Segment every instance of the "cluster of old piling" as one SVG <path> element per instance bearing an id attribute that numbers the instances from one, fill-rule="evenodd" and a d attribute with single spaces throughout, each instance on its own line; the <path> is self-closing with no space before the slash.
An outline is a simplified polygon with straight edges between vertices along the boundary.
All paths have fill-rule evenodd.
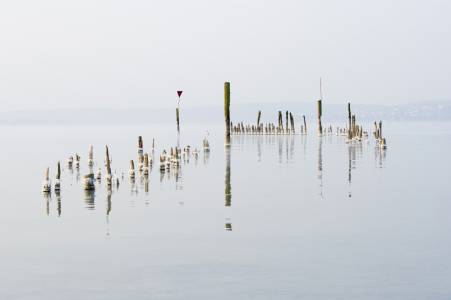
<path id="1" fill-rule="evenodd" d="M 231 122 L 231 127 L 232 129 L 231 134 L 237 134 L 268 135 L 283 134 L 292 135 L 296 134 L 295 130 L 294 119 L 293 114 L 287 110 L 285 116 L 286 123 L 286 127 L 284 128 L 283 116 L 282 111 L 278 111 L 278 122 L 276 126 L 272 123 L 260 124 L 261 112 L 262 111 L 258 111 L 257 125 L 246 124 L 246 125 L 241 122 L 237 123 L 237 125 L 233 125 L 233 122 Z M 307 132 L 305 119 L 304 115 L 304 125 L 301 126 L 300 134 L 306 134 Z"/>
<path id="2" fill-rule="evenodd" d="M 194 156 L 195 163 L 197 163 L 198 152 L 197 147 L 191 153 L 189 144 L 185 148 L 175 147 L 171 147 L 168 154 L 165 149 L 159 157 L 159 168 L 162 173 L 170 169 L 177 169 L 180 165 L 181 161 L 188 164 L 190 156 Z M 138 136 L 138 159 L 139 163 L 136 172 L 134 160 L 130 160 L 129 176 L 133 185 L 135 176 L 139 173 L 140 177 L 147 178 L 151 172 L 153 164 L 155 160 L 154 150 L 155 146 L 155 140 L 153 139 L 150 153 L 144 153 L 144 149 L 142 136 Z M 93 159 L 93 148 L 92 145 L 89 154 L 88 165 L 89 173 L 83 176 L 82 183 L 84 190 L 95 190 L 97 181 L 101 182 L 102 176 L 102 171 L 100 167 L 94 175 L 93 167 L 95 163 Z M 120 182 L 119 178 L 124 178 L 124 173 L 117 174 L 115 169 L 113 173 L 111 166 L 113 162 L 108 146 L 105 147 L 105 158 L 104 162 L 106 170 L 106 174 L 104 175 L 105 183 L 109 186 L 119 186 Z M 74 164 L 77 171 L 80 167 L 80 157 L 77 153 L 75 156 L 75 162 L 72 156 L 67 159 L 66 165 L 71 171 Z M 46 170 L 46 178 L 43 183 L 42 191 L 46 193 L 50 193 L 52 189 L 52 183 L 49 177 L 49 167 Z M 54 189 L 60 191 L 60 179 L 61 173 L 60 166 L 60 162 L 57 163 L 57 174 Z M 205 138 L 203 144 L 204 153 L 209 153 L 210 149 L 209 141 Z"/>

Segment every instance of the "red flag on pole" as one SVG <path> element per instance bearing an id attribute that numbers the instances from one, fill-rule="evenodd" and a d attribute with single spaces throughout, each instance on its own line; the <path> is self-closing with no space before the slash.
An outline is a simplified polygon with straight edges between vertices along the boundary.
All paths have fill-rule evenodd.
<path id="1" fill-rule="evenodd" d="M 183 91 L 177 91 L 179 98 L 178 105 L 178 107 L 179 109 L 180 97 Z"/>

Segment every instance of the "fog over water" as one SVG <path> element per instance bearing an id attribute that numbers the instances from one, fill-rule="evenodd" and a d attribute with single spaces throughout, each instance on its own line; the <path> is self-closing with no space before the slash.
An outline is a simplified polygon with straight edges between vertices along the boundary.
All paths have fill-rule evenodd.
<path id="1" fill-rule="evenodd" d="M 0 299 L 304 299 L 451 299 L 450 195 L 451 191 L 451 86 L 451 1 L 441 1 L 251 1 L 69 1 L 44 0 L 40 1 L 0 1 L 0 142 Z M 288 128 L 288 111 L 293 115 L 297 134 L 234 134 L 227 140 L 224 135 L 224 82 L 230 82 L 231 122 L 255 125 L 258 117 L 261 124 L 275 123 L 280 111 Z M 359 126 L 370 134 L 361 141 L 346 142 L 346 137 L 335 133 L 348 124 L 348 102 Z M 186 148 L 191 147 L 175 165 L 159 170 L 159 154 L 176 147 Z M 138 139 L 143 137 L 143 149 L 154 161 L 147 177 L 139 170 Z M 374 121 L 382 121 L 386 150 L 373 137 Z M 332 127 L 332 133 L 318 136 L 317 102 L 321 98 L 322 129 Z M 107 185 L 106 145 L 113 173 L 119 184 Z M 102 175 L 94 182 L 95 190 L 85 190 L 82 184 L 100 169 Z M 52 186 L 50 194 L 42 191 L 48 167 Z M 175 110 L 180 99 L 180 135 L 176 134 Z M 58 161 L 61 165 L 61 191 L 55 191 Z M 79 167 L 66 165 L 67 158 L 81 156 Z M 305 118 L 309 130 L 307 135 L 299 134 Z M 135 179 L 128 175 L 132 159 L 135 167 Z M 94 165 L 88 166 L 88 156 L 92 146 Z M 201 146 L 205 137 L 211 146 L 208 152 Z"/>
<path id="2" fill-rule="evenodd" d="M 450 244 L 446 228 L 450 227 L 450 177 L 451 123 L 384 123 L 384 134 L 389 147 L 382 151 L 372 137 L 359 143 L 347 144 L 344 136 L 329 135 L 318 137 L 313 123 L 309 135 L 232 135 L 229 150 L 224 147 L 223 125 L 187 125 L 181 128 L 181 135 L 177 137 L 174 126 L 25 126 L 1 127 L 0 139 L 10 147 L 3 148 L 0 163 L 4 171 L 0 175 L 2 194 L 0 202 L 0 299 L 201 299 L 247 299 L 254 297 L 261 299 L 327 298 L 342 299 L 447 299 L 451 292 L 447 279 L 451 277 Z M 144 152 L 151 153 L 151 140 L 155 138 L 155 155 L 178 145 L 198 147 L 200 155 L 182 159 L 180 167 L 161 173 L 155 163 L 148 178 L 137 175 L 134 182 L 128 177 L 129 160 L 138 160 L 138 135 L 143 136 Z M 125 174 L 118 187 L 108 188 L 103 177 L 94 192 L 83 191 L 80 179 L 89 172 L 87 162 L 90 146 L 94 147 L 94 170 L 101 168 L 104 175 L 105 147 L 107 143 L 112 160 L 112 169 Z M 50 167 L 50 179 L 55 179 L 57 160 L 63 164 L 61 193 L 42 194 L 40 190 L 46 167 Z M 76 153 L 81 157 L 80 168 L 67 168 L 65 160 Z M 209 139 L 211 151 L 205 154 L 201 147 L 204 136 Z M 370 133 L 374 124 L 361 123 Z"/>
<path id="3" fill-rule="evenodd" d="M 448 84 L 451 80 L 451 39 L 450 1 L 279 1 L 232 1 L 222 2 L 200 1 L 66 1 L 46 0 L 42 1 L 0 1 L 0 88 L 1 110 L 65 108 L 175 108 L 177 104 L 176 90 L 184 90 L 181 107 L 221 105 L 223 95 L 222 84 L 227 81 L 232 83 L 232 103 L 243 103 L 297 101 L 306 102 L 319 100 L 319 77 L 323 78 L 323 99 L 329 103 L 398 104 L 429 100 L 451 99 L 451 91 Z"/>

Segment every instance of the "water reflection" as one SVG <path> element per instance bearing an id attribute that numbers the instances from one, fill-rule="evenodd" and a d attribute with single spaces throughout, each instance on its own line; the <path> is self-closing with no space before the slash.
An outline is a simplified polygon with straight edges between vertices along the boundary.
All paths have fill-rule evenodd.
<path id="1" fill-rule="evenodd" d="M 148 195 L 149 189 L 149 181 L 147 176 L 145 176 L 144 181 L 144 186 L 145 194 Z"/>
<path id="2" fill-rule="evenodd" d="M 276 137 L 278 138 L 279 154 L 279 163 L 282 163 L 283 145 L 283 138 L 280 136 Z"/>
<path id="3" fill-rule="evenodd" d="M 112 190 L 110 186 L 108 186 L 107 191 L 107 201 L 106 210 L 107 220 L 109 215 L 109 214 L 111 210 L 111 202 Z"/>
<path id="4" fill-rule="evenodd" d="M 95 190 L 84 190 L 83 193 L 83 197 L 85 205 L 85 209 L 88 210 L 94 210 L 95 208 L 95 199 L 94 201 L 95 195 Z"/>
<path id="5" fill-rule="evenodd" d="M 55 190 L 55 194 L 57 202 L 57 206 L 58 216 L 59 218 L 61 214 L 61 199 L 60 192 L 59 190 Z"/>
<path id="6" fill-rule="evenodd" d="M 49 212 L 50 210 L 49 208 L 50 204 L 49 206 L 51 199 L 51 193 L 49 192 L 44 192 L 42 193 L 43 195 L 45 203 L 46 201 L 46 206 L 47 216 L 49 216 Z"/>
<path id="7" fill-rule="evenodd" d="M 80 180 L 80 174 L 79 167 L 76 167 L 75 170 L 76 182 L 79 182 Z"/>
<path id="8" fill-rule="evenodd" d="M 320 179 L 320 193 L 321 197 L 323 197 L 322 190 L 323 185 L 322 174 L 323 169 L 322 162 L 322 140 L 323 140 L 322 136 L 319 136 L 318 139 L 318 170 L 319 174 L 318 175 L 318 179 Z"/>
<path id="9" fill-rule="evenodd" d="M 225 149 L 226 159 L 226 165 L 225 186 L 225 206 L 231 206 L 231 197 L 232 199 L 231 190 L 232 190 L 231 185 L 231 155 L 230 150 L 231 152 L 230 141 L 230 137 L 226 137 L 225 145 L 226 145 Z"/>
<path id="10" fill-rule="evenodd" d="M 131 177 L 130 180 L 130 185 L 131 195 L 133 195 L 133 191 L 136 189 L 135 186 L 135 178 Z"/>

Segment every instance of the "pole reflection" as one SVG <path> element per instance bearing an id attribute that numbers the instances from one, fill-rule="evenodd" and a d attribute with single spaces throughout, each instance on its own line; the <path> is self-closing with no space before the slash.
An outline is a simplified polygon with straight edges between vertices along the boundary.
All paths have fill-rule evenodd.
<path id="1" fill-rule="evenodd" d="M 322 136 L 319 136 L 318 139 L 318 170 L 319 174 L 318 175 L 318 179 L 320 179 L 320 194 L 323 199 L 322 186 L 323 188 L 322 173 L 323 169 L 322 164 Z"/>
<path id="2" fill-rule="evenodd" d="M 57 202 L 57 206 L 58 216 L 59 218 L 61 214 L 61 197 L 60 192 L 59 190 L 55 190 L 55 194 Z"/>
<path id="3" fill-rule="evenodd" d="M 83 197 L 85 205 L 85 209 L 88 210 L 94 210 L 95 208 L 95 190 L 84 190 L 83 193 Z"/>
<path id="4" fill-rule="evenodd" d="M 227 137 L 225 142 L 226 148 L 225 147 L 226 160 L 226 164 L 225 185 L 225 206 L 231 206 L 231 197 L 232 199 L 231 190 L 232 190 L 231 183 L 231 154 L 230 137 L 225 136 Z"/>
<path id="5" fill-rule="evenodd" d="M 49 216 L 49 212 L 50 210 L 49 206 L 51 199 L 51 193 L 49 192 L 43 192 L 44 201 L 46 202 L 46 208 L 47 216 Z"/>

